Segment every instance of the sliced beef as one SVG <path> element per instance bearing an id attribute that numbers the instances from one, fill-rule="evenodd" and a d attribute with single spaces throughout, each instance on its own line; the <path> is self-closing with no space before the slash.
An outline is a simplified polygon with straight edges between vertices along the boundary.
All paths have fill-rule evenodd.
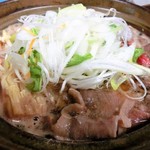
<path id="1" fill-rule="evenodd" d="M 58 119 L 56 123 L 52 128 L 52 129 L 55 134 L 57 139 L 61 139 L 61 138 L 65 139 L 69 139 L 70 137 L 70 129 L 72 125 L 73 118 L 74 118 L 79 115 L 84 113 L 85 111 L 85 107 L 82 106 L 82 105 L 75 103 L 76 104 L 71 104 L 63 108 L 62 112 L 61 110 L 61 115 L 59 119 Z"/>
<path id="2" fill-rule="evenodd" d="M 80 115 L 72 119 L 71 125 L 70 128 L 70 138 L 73 139 L 78 140 L 89 139 L 93 139 L 108 138 L 112 137 L 112 138 L 117 136 L 118 122 L 118 116 L 115 116 L 115 115 L 108 119 L 104 119 L 100 118 L 96 119 L 92 119 L 87 116 L 84 116 Z"/>
<path id="3" fill-rule="evenodd" d="M 71 139 L 78 140 L 89 139 L 94 138 L 99 139 L 97 138 L 116 137 L 117 132 L 118 116 L 113 116 L 113 117 L 108 119 L 104 119 L 100 118 L 96 119 L 89 118 L 86 114 L 86 112 L 82 106 L 78 104 L 71 104 L 65 111 L 65 113 L 63 109 L 63 112 L 61 116 L 58 120 L 56 124 L 52 127 L 52 131 L 54 132 L 55 138 L 59 139 L 60 140 L 67 140 Z M 110 127 L 111 125 L 111 129 Z"/>
<path id="4" fill-rule="evenodd" d="M 140 102 L 136 102 L 136 103 L 129 113 L 128 116 L 131 120 L 132 121 L 132 125 L 134 126 L 142 122 L 144 122 L 150 119 L 150 96 L 149 94 L 145 97 L 144 101 Z"/>
<path id="5" fill-rule="evenodd" d="M 127 98 L 122 94 L 116 91 L 111 90 L 107 89 L 85 90 L 81 90 L 79 91 L 71 89 L 69 93 L 73 98 L 78 100 L 74 100 L 75 103 L 67 106 L 63 108 L 61 112 L 61 116 L 53 126 L 53 131 L 56 136 L 56 138 L 61 139 L 72 139 L 79 140 L 95 138 L 101 138 L 116 137 L 118 132 L 118 128 L 128 128 L 132 126 L 132 124 L 131 120 L 128 116 L 129 110 L 130 112 L 136 102 Z M 79 101 L 79 99 L 85 101 L 83 102 Z M 74 94 L 77 93 L 77 95 Z M 84 103 L 85 105 L 82 104 Z"/>
<path id="6" fill-rule="evenodd" d="M 57 120 L 56 124 L 52 126 L 52 131 L 54 134 L 55 138 L 61 140 L 65 140 L 69 139 L 70 129 L 71 122 L 72 118 L 70 116 L 69 118 L 63 115 L 62 114 L 58 120 Z"/>
<path id="7" fill-rule="evenodd" d="M 85 102 L 85 104 L 89 111 L 88 114 L 89 117 L 94 118 L 100 118 L 98 117 L 105 118 L 109 118 L 113 116 L 114 115 L 119 115 L 121 107 L 125 101 L 126 99 L 126 97 L 120 93 L 112 90 L 106 89 L 97 89 L 95 90 L 80 90 L 80 92 Z"/>
<path id="8" fill-rule="evenodd" d="M 132 126 L 134 126 L 141 123 L 142 122 L 144 122 L 148 120 L 149 118 L 150 120 L 150 113 L 143 111 L 137 108 L 133 108 L 129 113 L 128 116 L 131 120 L 132 122 Z"/>
<path id="9" fill-rule="evenodd" d="M 128 117 L 128 114 L 132 109 L 135 103 L 135 101 L 128 99 L 126 99 L 121 107 L 119 114 L 119 119 L 120 117 L 119 122 L 119 126 L 118 124 L 119 127 L 130 128 L 132 125 L 131 119 Z"/>
<path id="10" fill-rule="evenodd" d="M 72 88 L 71 87 L 68 91 L 68 94 L 72 96 L 72 97 L 76 102 L 77 103 L 82 104 L 80 105 L 85 106 L 85 103 L 82 96 L 80 92 Z"/>

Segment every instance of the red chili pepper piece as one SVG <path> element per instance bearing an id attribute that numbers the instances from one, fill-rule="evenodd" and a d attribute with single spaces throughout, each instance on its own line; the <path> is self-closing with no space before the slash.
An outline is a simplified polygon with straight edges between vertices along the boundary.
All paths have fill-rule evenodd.
<path id="1" fill-rule="evenodd" d="M 146 67 L 150 67 L 150 59 L 147 54 L 143 53 L 142 55 L 138 57 L 137 62 L 137 63 Z"/>

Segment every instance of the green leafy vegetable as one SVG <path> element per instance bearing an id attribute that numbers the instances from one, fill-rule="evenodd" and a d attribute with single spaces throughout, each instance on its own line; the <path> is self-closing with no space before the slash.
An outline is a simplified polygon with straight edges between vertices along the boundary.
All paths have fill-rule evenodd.
<path id="1" fill-rule="evenodd" d="M 80 64 L 81 63 L 84 61 L 92 58 L 92 55 L 89 53 L 84 55 L 83 56 L 78 54 L 75 54 L 71 59 L 67 65 L 67 67 L 69 67 Z"/>
<path id="2" fill-rule="evenodd" d="M 137 62 L 138 57 L 144 53 L 144 50 L 141 48 L 136 48 L 134 52 L 133 59 L 132 57 L 133 62 Z"/>
<path id="3" fill-rule="evenodd" d="M 69 49 L 74 43 L 74 41 L 68 41 L 65 45 L 65 50 Z"/>
<path id="4" fill-rule="evenodd" d="M 35 77 L 41 77 L 42 74 L 41 69 L 39 66 L 31 66 L 30 69 L 31 77 L 37 78 Z"/>
<path id="5" fill-rule="evenodd" d="M 25 47 L 21 47 L 18 52 L 18 54 L 22 55 L 25 51 Z"/>
<path id="6" fill-rule="evenodd" d="M 88 37 L 88 43 L 91 44 L 95 43 L 99 41 L 99 38 L 95 36 L 92 36 Z"/>
<path id="7" fill-rule="evenodd" d="M 31 31 L 34 35 L 38 35 L 40 30 L 39 28 L 32 28 Z"/>
<path id="8" fill-rule="evenodd" d="M 117 26 L 116 24 L 111 24 L 110 27 L 114 29 L 118 27 Z"/>
<path id="9" fill-rule="evenodd" d="M 106 40 L 104 40 L 101 45 L 104 46 L 106 44 Z"/>
<path id="10" fill-rule="evenodd" d="M 117 32 L 122 29 L 122 26 L 118 25 L 117 25 L 113 23 L 114 24 L 111 24 L 109 25 L 111 29 L 111 31 L 116 32 Z"/>
<path id="11" fill-rule="evenodd" d="M 32 82 L 26 85 L 26 86 L 29 90 L 33 92 L 37 92 L 40 91 L 42 87 L 41 88 L 42 84 L 42 78 L 40 77 L 41 78 L 36 77 L 38 78 L 32 78 Z"/>
<path id="12" fill-rule="evenodd" d="M 28 57 L 28 62 L 30 69 L 30 73 L 32 81 L 31 83 L 27 84 L 27 88 L 31 91 L 33 92 L 37 92 L 41 90 L 42 86 L 42 71 L 40 67 L 38 66 L 38 62 L 41 62 L 42 60 L 41 54 L 37 51 L 35 50 L 33 50 L 29 58 Z"/>
<path id="13" fill-rule="evenodd" d="M 116 73 L 118 74 L 114 75 L 110 82 L 113 89 L 113 90 L 117 90 L 122 83 L 127 80 L 127 77 L 119 73 Z"/>
<path id="14" fill-rule="evenodd" d="M 37 51 L 35 50 L 34 49 L 29 57 L 28 62 L 29 60 L 28 64 L 29 62 L 29 65 L 34 65 L 32 64 L 36 65 L 37 63 L 42 61 L 42 59 L 41 54 Z"/>

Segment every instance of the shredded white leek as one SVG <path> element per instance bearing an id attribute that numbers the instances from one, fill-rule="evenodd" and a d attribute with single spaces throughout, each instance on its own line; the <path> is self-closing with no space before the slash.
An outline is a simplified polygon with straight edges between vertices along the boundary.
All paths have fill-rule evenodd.
<path id="1" fill-rule="evenodd" d="M 125 20 L 116 16 L 117 12 L 113 7 L 105 13 L 99 12 L 92 9 L 88 9 L 81 4 L 77 4 L 59 10 L 58 13 L 54 11 L 47 11 L 45 15 L 36 15 L 20 16 L 19 22 L 23 23 L 23 26 L 16 36 L 16 40 L 10 49 L 11 52 L 6 54 L 11 58 L 10 62 L 13 66 L 16 74 L 21 81 L 23 80 L 19 71 L 24 74 L 29 71 L 28 58 L 30 57 L 32 49 L 38 51 L 42 57 L 42 61 L 37 63 L 42 71 L 42 90 L 44 90 L 49 82 L 58 83 L 61 78 L 63 81 L 61 92 L 63 91 L 67 83 L 76 88 L 87 89 L 100 87 L 104 84 L 109 84 L 113 76 L 117 73 L 121 73 L 125 75 L 133 75 L 143 88 L 145 93 L 142 96 L 135 99 L 142 99 L 146 94 L 146 89 L 143 83 L 137 76 L 150 75 L 150 69 L 141 66 L 131 62 L 135 48 L 135 43 L 129 46 L 127 45 L 127 41 L 131 40 L 132 34 Z M 18 56 L 18 52 L 21 47 L 25 47 L 25 51 L 22 56 Z M 136 87 L 135 82 L 130 77 L 130 81 L 135 89 Z M 35 36 L 32 32 L 33 27 L 36 32 Z M 1 55 L 3 55 L 2 51 Z"/>

